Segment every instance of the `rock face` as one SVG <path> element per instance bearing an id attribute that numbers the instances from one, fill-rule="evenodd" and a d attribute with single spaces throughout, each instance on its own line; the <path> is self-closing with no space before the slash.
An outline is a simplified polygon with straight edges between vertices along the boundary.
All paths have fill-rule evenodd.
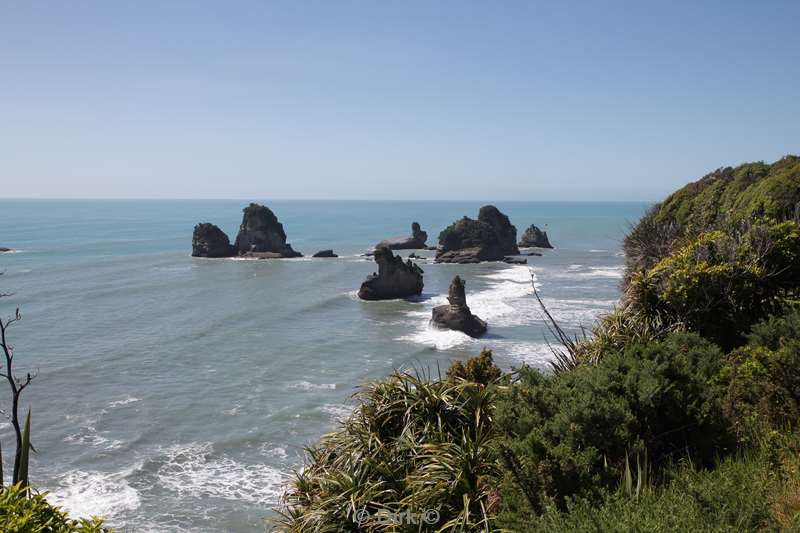
<path id="1" fill-rule="evenodd" d="M 465 217 L 455 222 L 440 233 L 436 258 L 436 262 L 455 263 L 477 263 L 483 261 L 502 261 L 506 256 L 520 254 L 516 242 L 516 228 L 510 222 L 507 216 L 500 212 L 496 207 L 489 205 L 481 208 L 477 220 Z"/>
<path id="2" fill-rule="evenodd" d="M 532 225 L 526 229 L 519 243 L 519 247 L 524 247 L 553 248 L 548 239 L 547 232 L 540 230 L 536 225 Z"/>
<path id="3" fill-rule="evenodd" d="M 228 236 L 216 225 L 209 223 L 200 223 L 195 226 L 193 234 L 192 247 L 192 256 L 197 257 L 206 257 L 211 258 L 230 257 L 236 255 L 236 250 L 230 243 Z"/>
<path id="4" fill-rule="evenodd" d="M 291 245 L 286 243 L 286 235 L 282 225 L 270 209 L 262 205 L 252 203 L 247 207 L 243 209 L 243 219 L 236 239 L 235 248 L 240 255 L 252 255 L 257 257 L 261 254 L 278 254 L 278 257 L 299 257 L 303 255 L 291 249 Z"/>
<path id="5" fill-rule="evenodd" d="M 362 284 L 358 293 L 359 298 L 366 300 L 379 300 L 404 298 L 421 294 L 423 287 L 423 272 L 421 268 L 409 260 L 404 263 L 400 256 L 394 256 L 391 250 L 386 247 L 379 247 L 374 254 L 374 259 L 378 266 L 378 272 L 370 275 Z"/>
<path id="6" fill-rule="evenodd" d="M 459 276 L 455 276 L 449 288 L 448 300 L 449 305 L 438 306 L 433 309 L 431 322 L 440 327 L 461 331 L 472 337 L 481 337 L 486 331 L 487 326 L 485 321 L 472 314 L 466 302 L 465 289 L 465 285 Z"/>
<path id="7" fill-rule="evenodd" d="M 380 242 L 376 247 L 386 247 L 392 250 L 421 249 L 426 249 L 427 233 L 421 229 L 420 225 L 416 222 L 412 222 L 412 235 L 407 237 L 401 237 L 389 239 Z"/>
<path id="8" fill-rule="evenodd" d="M 339 256 L 330 249 L 326 249 L 328 250 L 321 250 L 311 256 L 314 258 L 336 258 Z"/>

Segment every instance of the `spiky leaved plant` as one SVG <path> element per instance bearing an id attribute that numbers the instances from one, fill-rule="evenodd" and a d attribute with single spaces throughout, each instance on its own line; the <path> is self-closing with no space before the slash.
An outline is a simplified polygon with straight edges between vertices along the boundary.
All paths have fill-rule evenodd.
<path id="1" fill-rule="evenodd" d="M 286 496 L 276 530 L 290 532 L 362 531 L 367 532 L 400 531 L 491 531 L 496 496 L 497 462 L 493 422 L 493 405 L 496 383 L 482 384 L 456 376 L 434 378 L 421 372 L 395 371 L 389 378 L 371 383 L 356 395 L 357 407 L 339 430 L 323 437 L 320 443 L 308 450 L 305 470 L 296 473 Z"/>

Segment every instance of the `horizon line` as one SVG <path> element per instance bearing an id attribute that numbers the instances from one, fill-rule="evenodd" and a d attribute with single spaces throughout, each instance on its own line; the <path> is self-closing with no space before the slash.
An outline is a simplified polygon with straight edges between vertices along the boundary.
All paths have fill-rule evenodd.
<path id="1" fill-rule="evenodd" d="M 561 202 L 566 203 L 650 203 L 660 201 L 652 199 L 599 200 L 587 199 L 572 199 L 568 200 L 560 199 L 504 199 L 500 198 L 486 199 L 397 199 L 378 198 L 374 199 L 344 198 L 277 198 L 255 197 L 256 201 L 301 202 L 392 202 L 415 203 L 429 203 L 440 202 L 445 203 L 468 202 L 485 202 L 526 203 L 532 202 L 551 203 Z M 0 201 L 246 201 L 254 201 L 243 197 L 222 197 L 218 198 L 190 197 L 161 197 L 157 198 L 147 197 L 21 197 L 0 197 Z"/>

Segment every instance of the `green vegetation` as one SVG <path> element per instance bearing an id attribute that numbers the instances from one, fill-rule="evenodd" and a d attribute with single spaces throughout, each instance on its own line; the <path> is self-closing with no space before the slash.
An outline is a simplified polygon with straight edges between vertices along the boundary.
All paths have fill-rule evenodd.
<path id="1" fill-rule="evenodd" d="M 654 208 L 633 228 L 625 243 L 628 265 L 620 306 L 594 324 L 590 335 L 580 339 L 567 335 L 544 309 L 559 346 L 551 374 L 525 367 L 504 375 L 493 365 L 490 351 L 464 363 L 454 362 L 444 378 L 399 372 L 364 389 L 352 418 L 310 451 L 306 468 L 296 476 L 285 502 L 281 531 L 543 531 L 800 531 L 800 186 L 800 157 L 789 156 L 773 164 L 757 163 L 719 170 L 685 187 Z M 375 520 L 381 511 L 419 511 L 435 508 L 440 519 L 437 523 Z M 352 518 L 359 509 L 369 510 L 369 516 L 356 524 Z"/>
<path id="2" fill-rule="evenodd" d="M 762 162 L 744 164 L 735 168 L 728 167 L 719 169 L 673 193 L 663 202 L 653 207 L 631 231 L 625 240 L 626 259 L 630 272 L 646 270 L 671 253 L 676 244 L 681 245 L 683 239 L 719 229 L 724 230 L 741 223 L 759 219 L 788 220 L 797 218 L 800 201 L 800 156 L 789 155 L 770 165 Z"/>
<path id="3" fill-rule="evenodd" d="M 481 360 L 456 371 L 447 379 L 433 379 L 418 373 L 396 372 L 387 379 L 370 384 L 357 396 L 358 404 L 353 414 L 339 431 L 325 436 L 318 445 L 308 450 L 308 467 L 297 474 L 286 498 L 287 504 L 281 526 L 289 531 L 392 531 L 393 522 L 399 521 L 406 525 L 417 518 L 416 513 L 436 512 L 435 529 L 445 531 L 480 530 L 488 526 L 492 509 L 490 501 L 493 493 L 498 465 L 495 455 L 493 423 L 494 386 L 466 380 L 461 375 L 491 379 L 491 354 L 486 353 Z M 415 513 L 414 517 L 389 520 L 389 513 L 401 515 L 407 511 Z"/>
<path id="4" fill-rule="evenodd" d="M 65 512 L 47 502 L 45 493 L 31 493 L 27 488 L 19 484 L 10 486 L 0 487 L 0 531 L 7 533 L 99 533 L 111 531 L 103 528 L 101 519 L 96 518 L 75 520 L 69 518 Z"/>

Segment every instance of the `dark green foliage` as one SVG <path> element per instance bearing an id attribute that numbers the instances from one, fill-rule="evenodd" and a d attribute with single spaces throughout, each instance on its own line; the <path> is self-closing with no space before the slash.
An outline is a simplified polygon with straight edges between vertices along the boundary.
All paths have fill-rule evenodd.
<path id="1" fill-rule="evenodd" d="M 702 233 L 761 218 L 771 218 L 777 220 L 795 219 L 800 201 L 800 157 L 789 155 L 770 165 L 762 162 L 745 164 L 735 168 L 728 167 L 717 170 L 675 192 L 648 212 L 625 239 L 625 250 L 629 273 L 650 268 L 672 251 L 674 244 Z"/>
<path id="2" fill-rule="evenodd" d="M 796 339 L 800 339 L 800 307 L 789 305 L 782 314 L 772 316 L 765 320 L 754 325 L 747 337 L 749 346 L 761 346 L 770 350 L 778 350 L 787 340 Z"/>
<path id="3" fill-rule="evenodd" d="M 774 471 L 773 466 L 765 457 L 757 455 L 752 457 L 728 458 L 711 471 L 697 470 L 686 464 L 671 468 L 664 474 L 666 479 L 661 487 L 648 491 L 637 498 L 632 498 L 620 490 L 604 494 L 600 502 L 579 499 L 569 502 L 566 512 L 553 506 L 548 506 L 541 516 L 521 518 L 517 515 L 501 515 L 500 524 L 513 531 L 524 533 L 540 532 L 544 533 L 669 532 L 737 532 L 776 531 L 792 523 L 781 524 L 771 511 L 776 493 L 785 490 L 780 476 Z"/>
<path id="4" fill-rule="evenodd" d="M 22 435 L 18 476 L 21 486 L 25 487 L 29 486 L 29 455 L 32 448 L 30 439 L 31 411 L 29 408 Z"/>
<path id="5" fill-rule="evenodd" d="M 604 490 L 620 482 L 627 456 L 648 456 L 654 463 L 689 453 L 699 464 L 705 464 L 727 448 L 729 437 L 714 391 L 709 385 L 719 370 L 723 357 L 718 348 L 694 334 L 673 333 L 662 342 L 629 346 L 624 352 L 608 354 L 595 365 L 588 365 L 551 377 L 527 368 L 519 371 L 519 380 L 502 395 L 498 408 L 497 422 L 499 431 L 505 435 L 503 458 L 508 473 L 504 485 L 503 501 L 512 505 L 524 505 L 535 511 L 551 501 L 562 508 L 571 496 L 595 498 Z"/>
<path id="6" fill-rule="evenodd" d="M 500 379 L 502 374 L 499 368 L 493 364 L 492 351 L 484 349 L 478 357 L 470 358 L 465 365 L 460 361 L 454 361 L 446 373 L 449 380 L 461 380 L 486 385 L 494 383 Z"/>
<path id="7" fill-rule="evenodd" d="M 732 421 L 741 441 L 751 442 L 770 430 L 797 430 L 800 426 L 800 311 L 791 308 L 785 315 L 773 317 L 755 326 L 749 337 L 748 345 L 734 351 L 728 356 L 728 360 L 720 375 L 720 381 L 725 387 L 725 413 Z"/>
<path id="8" fill-rule="evenodd" d="M 783 301 L 798 294 L 800 274 L 800 226 L 794 222 L 761 221 L 748 226 L 741 233 L 717 231 L 702 234 L 689 242 L 648 270 L 633 274 L 626 289 L 625 298 L 628 310 L 648 316 L 657 316 L 675 324 L 680 323 L 728 349 L 741 344 L 752 325 L 780 307 Z"/>
<path id="9" fill-rule="evenodd" d="M 98 533 L 112 531 L 102 526 L 102 520 L 97 518 L 85 519 L 72 519 L 63 511 L 47 502 L 44 494 L 34 493 L 29 495 L 29 491 L 18 484 L 10 487 L 0 487 L 0 530 L 4 533 Z"/>
<path id="10" fill-rule="evenodd" d="M 494 442 L 493 417 L 495 386 L 479 386 L 464 379 L 472 371 L 483 380 L 493 374 L 490 354 L 484 354 L 480 361 L 462 366 L 464 371 L 452 371 L 463 379 L 434 379 L 416 374 L 396 372 L 387 379 L 372 383 L 357 395 L 359 404 L 340 430 L 324 437 L 318 445 L 309 449 L 306 469 L 297 473 L 287 493 L 279 530 L 295 532 L 398 531 L 451 531 L 482 531 L 491 525 L 497 480 L 497 465 Z M 422 512 L 435 509 L 438 519 L 431 524 L 398 524 L 386 519 L 386 512 Z"/>

